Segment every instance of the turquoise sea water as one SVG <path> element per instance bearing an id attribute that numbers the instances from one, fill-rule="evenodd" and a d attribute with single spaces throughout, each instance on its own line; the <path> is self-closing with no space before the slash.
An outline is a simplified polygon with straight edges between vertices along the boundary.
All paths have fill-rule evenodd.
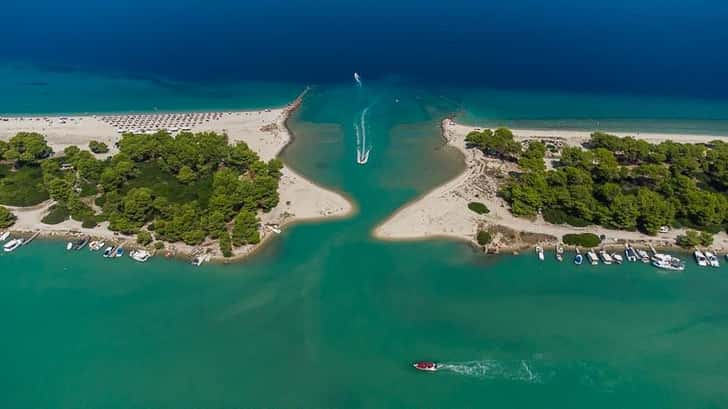
<path id="1" fill-rule="evenodd" d="M 650 105 L 630 97 L 605 96 L 600 104 L 592 96 L 537 93 L 495 97 L 494 93 L 425 88 L 399 80 L 366 81 L 362 90 L 353 84 L 316 86 L 289 122 L 296 140 L 283 151 L 284 162 L 314 180 L 348 195 L 359 210 L 346 220 L 300 224 L 290 228 L 246 262 L 223 266 L 207 265 L 197 270 L 182 262 L 156 258 L 144 265 L 127 259 L 110 261 L 90 252 L 68 253 L 60 242 L 37 242 L 12 254 L 0 254 L 1 381 L 3 408 L 151 407 L 188 408 L 228 407 L 353 408 L 412 407 L 718 408 L 728 406 L 725 347 L 728 343 L 728 269 L 699 269 L 691 262 L 685 272 L 666 274 L 641 264 L 590 267 L 548 260 L 539 264 L 533 255 L 488 257 L 459 242 L 440 240 L 406 243 L 376 241 L 370 231 L 400 206 L 461 171 L 458 152 L 442 145 L 438 123 L 445 114 L 457 113 L 468 122 L 559 124 L 580 127 L 578 120 L 625 121 L 658 129 L 660 124 L 694 126 L 714 133 L 726 128 L 721 101 L 695 100 L 676 111 L 670 103 Z M 180 86 L 179 94 L 169 94 L 166 87 L 141 80 L 123 79 L 142 89 L 139 99 L 169 110 L 255 107 L 266 84 L 242 97 L 196 99 L 195 87 Z M 72 104 L 51 91 L 42 112 L 143 110 L 132 97 L 98 97 L 90 90 Z M 355 165 L 355 125 L 368 105 L 367 127 L 372 150 L 367 166 Z M 446 363 L 446 369 L 432 375 L 414 371 L 410 362 L 425 359 Z M 300 91 L 303 83 L 262 98 L 272 105 L 283 105 Z M 103 86 L 91 77 L 86 89 L 130 89 L 105 77 Z M 47 87 L 62 87 L 64 81 L 47 72 Z"/>

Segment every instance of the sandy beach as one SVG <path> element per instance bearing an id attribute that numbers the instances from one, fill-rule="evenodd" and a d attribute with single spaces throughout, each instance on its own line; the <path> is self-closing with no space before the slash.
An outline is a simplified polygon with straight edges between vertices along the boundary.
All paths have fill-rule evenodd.
<path id="1" fill-rule="evenodd" d="M 43 134 L 55 152 L 62 152 L 65 147 L 74 145 L 87 150 L 89 141 L 94 140 L 107 143 L 111 151 L 106 155 L 116 153 L 115 144 L 121 137 L 118 121 L 127 118 L 129 123 L 147 124 L 148 129 L 135 129 L 135 131 L 153 131 L 155 124 L 181 130 L 187 126 L 192 132 L 209 131 L 225 132 L 232 143 L 243 141 L 265 161 L 275 158 L 292 139 L 286 123 L 288 117 L 299 105 L 304 94 L 284 108 L 253 111 L 206 113 L 145 114 L 50 117 L 0 117 L 0 140 L 7 140 L 18 132 L 37 132 Z M 245 246 L 234 249 L 235 259 L 248 255 L 276 234 L 270 226 L 277 225 L 281 227 L 294 222 L 323 218 L 344 217 L 352 211 L 353 205 L 341 195 L 317 185 L 285 166 L 282 171 L 279 187 L 280 200 L 278 205 L 268 213 L 260 213 L 262 242 L 255 246 Z M 7 206 L 18 218 L 11 230 L 21 232 L 41 231 L 44 237 L 63 237 L 71 235 L 88 235 L 118 243 L 129 242 L 130 247 L 135 243 L 134 237 L 124 236 L 107 229 L 108 222 L 104 222 L 92 229 L 82 228 L 80 222 L 70 220 L 54 225 L 42 224 L 41 219 L 53 203 L 49 201 L 33 207 L 21 208 Z M 222 258 L 217 243 L 209 240 L 199 246 L 189 246 L 182 243 L 168 244 L 167 249 L 174 254 L 183 255 L 203 248 L 215 258 Z M 198 119 L 193 122 L 187 119 L 196 115 Z M 116 127 L 112 122 L 112 118 L 117 120 Z"/>
<path id="2" fill-rule="evenodd" d="M 605 244 L 626 241 L 664 247 L 674 246 L 676 237 L 686 231 L 679 229 L 651 236 L 636 232 L 611 230 L 597 226 L 579 228 L 566 225 L 556 225 L 546 222 L 540 217 L 533 220 L 513 216 L 506 202 L 497 196 L 497 179 L 491 175 L 503 174 L 516 169 L 515 165 L 487 157 L 478 149 L 466 149 L 465 137 L 469 132 L 483 128 L 458 124 L 450 119 L 444 119 L 441 125 L 446 144 L 460 151 L 466 164 L 466 169 L 453 179 L 403 207 L 374 229 L 375 237 L 387 240 L 413 240 L 440 237 L 456 238 L 474 243 L 478 230 L 490 226 L 502 226 L 515 231 L 550 236 L 552 245 L 565 234 L 588 232 L 606 236 Z M 591 131 L 512 129 L 517 141 L 535 139 L 575 146 L 589 140 Z M 620 136 L 630 136 L 656 143 L 666 140 L 673 140 L 686 143 L 703 143 L 718 139 L 728 139 L 726 136 L 645 133 L 637 134 L 613 133 Z M 499 241 L 494 239 L 494 251 L 513 251 L 531 245 L 523 242 L 511 243 L 504 240 Z M 728 236 L 724 231 L 714 236 L 714 250 L 728 251 Z M 486 215 L 480 215 L 468 209 L 467 204 L 474 201 L 484 203 L 491 212 Z"/>

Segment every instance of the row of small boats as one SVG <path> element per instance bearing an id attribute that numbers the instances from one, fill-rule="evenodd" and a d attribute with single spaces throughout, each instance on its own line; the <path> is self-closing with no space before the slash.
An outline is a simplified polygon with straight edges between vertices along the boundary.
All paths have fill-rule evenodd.
<path id="1" fill-rule="evenodd" d="M 680 258 L 664 253 L 660 253 L 650 246 L 650 253 L 645 250 L 636 248 L 627 243 L 622 255 L 617 252 L 609 252 L 604 249 L 596 250 L 590 249 L 583 255 L 578 247 L 575 249 L 575 255 L 573 260 L 574 264 L 579 265 L 586 261 L 593 266 L 602 263 L 607 265 L 616 264 L 621 264 L 625 262 L 639 262 L 648 263 L 658 268 L 676 271 L 683 271 L 685 268 L 685 264 Z M 698 265 L 704 267 L 720 267 L 719 257 L 714 253 L 709 251 L 703 252 L 695 249 L 694 256 Z M 563 261 L 564 255 L 564 249 L 563 245 L 557 244 L 555 254 L 557 261 Z M 545 259 L 543 247 L 536 246 L 537 257 L 541 260 Z"/>
<path id="2" fill-rule="evenodd" d="M 126 253 L 122 245 L 114 245 L 103 247 L 107 244 L 102 241 L 90 241 L 90 237 L 83 237 L 75 241 L 67 242 L 66 249 L 70 251 L 77 251 L 83 249 L 88 245 L 90 251 L 99 251 L 103 249 L 102 254 L 104 258 L 116 258 L 121 257 Z M 140 262 L 147 262 L 153 255 L 144 249 L 136 249 L 129 252 L 129 256 L 134 260 Z"/>

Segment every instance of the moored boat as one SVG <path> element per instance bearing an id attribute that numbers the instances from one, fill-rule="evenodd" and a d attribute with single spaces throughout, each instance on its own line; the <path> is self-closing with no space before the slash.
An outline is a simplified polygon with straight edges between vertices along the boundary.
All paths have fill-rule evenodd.
<path id="1" fill-rule="evenodd" d="M 192 258 L 191 264 L 194 266 L 199 266 L 205 262 L 209 261 L 210 259 L 210 255 L 208 254 L 200 254 Z"/>
<path id="2" fill-rule="evenodd" d="M 124 254 L 124 250 L 122 246 L 118 246 L 115 250 L 114 253 L 114 257 L 122 257 Z"/>
<path id="3" fill-rule="evenodd" d="M 544 251 L 542 247 L 537 245 L 535 249 L 539 260 L 542 261 L 544 260 Z"/>
<path id="4" fill-rule="evenodd" d="M 718 258 L 716 254 L 712 252 L 708 251 L 704 253 L 711 267 L 720 267 L 720 263 Z"/>
<path id="5" fill-rule="evenodd" d="M 708 266 L 708 261 L 706 257 L 701 251 L 696 249 L 694 252 L 694 257 L 696 261 L 699 266 L 704 267 Z"/>
<path id="6" fill-rule="evenodd" d="M 578 248 L 576 248 L 576 254 L 574 260 L 574 264 L 579 265 L 581 265 L 583 261 L 583 257 Z"/>
<path id="7" fill-rule="evenodd" d="M 560 243 L 559 242 L 556 246 L 556 259 L 559 261 L 563 261 L 564 248 L 562 244 Z"/>
<path id="8" fill-rule="evenodd" d="M 616 263 L 618 264 L 622 264 L 624 260 L 622 256 L 620 254 L 616 253 L 612 253 L 611 256 Z"/>
<path id="9" fill-rule="evenodd" d="M 591 265 L 597 265 L 598 263 L 598 257 L 596 253 L 592 250 L 589 250 L 587 253 L 587 257 Z"/>
<path id="10" fill-rule="evenodd" d="M 66 247 L 66 251 L 67 249 L 69 251 L 73 249 L 73 242 L 67 242 Z"/>
<path id="11" fill-rule="evenodd" d="M 78 251 L 79 250 L 83 249 L 89 242 L 90 238 L 87 236 L 85 236 L 74 243 L 74 249 Z"/>
<path id="12" fill-rule="evenodd" d="M 3 250 L 6 252 L 11 252 L 15 250 L 19 247 L 23 245 L 24 241 L 23 239 L 14 239 L 9 241 L 3 246 Z"/>
<path id="13" fill-rule="evenodd" d="M 109 246 L 105 248 L 103 252 L 103 257 L 108 258 L 113 256 L 114 247 L 113 246 Z"/>
<path id="14" fill-rule="evenodd" d="M 628 243 L 626 243 L 625 246 L 625 256 L 627 260 L 628 261 L 633 262 L 637 261 L 638 257 L 636 252 L 634 248 Z"/>
<path id="15" fill-rule="evenodd" d="M 144 262 L 148 261 L 151 256 L 151 254 L 145 250 L 141 249 L 142 250 L 133 250 L 129 252 L 130 257 L 136 261 L 140 262 Z"/>
<path id="16" fill-rule="evenodd" d="M 635 249 L 636 252 L 640 259 L 643 263 L 649 263 L 650 261 L 650 257 L 647 251 L 639 249 Z"/>
<path id="17" fill-rule="evenodd" d="M 0 242 L 3 242 L 9 238 L 10 234 L 10 232 L 8 231 L 6 231 L 0 234 Z"/>
<path id="18" fill-rule="evenodd" d="M 434 372 L 438 370 L 438 364 L 434 362 L 425 361 L 421 361 L 413 364 L 414 368 L 420 371 L 430 372 Z"/>
<path id="19" fill-rule="evenodd" d="M 685 267 L 684 263 L 678 258 L 667 254 L 655 253 L 652 258 L 652 265 L 658 268 L 675 271 L 683 271 Z"/>
<path id="20" fill-rule="evenodd" d="M 613 260 L 610 254 L 605 251 L 603 249 L 599 251 L 599 256 L 603 263 L 608 265 L 612 264 Z"/>

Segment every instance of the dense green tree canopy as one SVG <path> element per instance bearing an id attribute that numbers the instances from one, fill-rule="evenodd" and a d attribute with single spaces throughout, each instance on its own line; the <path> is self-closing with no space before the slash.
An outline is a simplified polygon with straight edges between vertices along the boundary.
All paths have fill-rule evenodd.
<path id="1" fill-rule="evenodd" d="M 543 165 L 543 150 L 538 143 L 532 143 L 517 159 L 523 174 L 511 180 L 501 193 L 510 203 L 514 214 L 520 216 L 533 216 L 541 212 L 548 221 L 578 225 L 599 224 L 612 228 L 628 230 L 638 229 L 649 234 L 655 234 L 661 226 L 678 224 L 692 226 L 699 229 L 719 229 L 728 222 L 728 144 L 714 142 L 709 146 L 697 144 L 681 144 L 670 141 L 654 144 L 628 137 L 622 138 L 604 133 L 595 132 L 585 147 L 563 147 L 556 169 L 546 171 Z M 470 138 L 477 142 L 480 132 Z"/>
<path id="2" fill-rule="evenodd" d="M 21 164 L 36 162 L 41 159 L 49 157 L 53 152 L 46 142 L 45 138 L 39 133 L 21 132 L 10 138 L 6 146 L 0 148 L 5 150 L 2 156 L 8 160 L 13 160 Z"/>

